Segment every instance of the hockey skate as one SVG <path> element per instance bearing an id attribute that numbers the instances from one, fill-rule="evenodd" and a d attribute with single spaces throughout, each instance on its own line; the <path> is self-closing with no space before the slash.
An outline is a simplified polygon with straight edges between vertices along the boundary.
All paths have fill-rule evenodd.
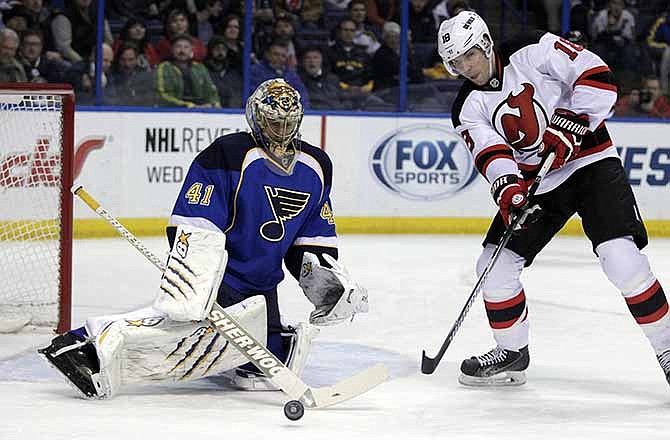
<path id="1" fill-rule="evenodd" d="M 97 399 L 102 398 L 99 392 L 100 386 L 97 382 L 96 377 L 100 370 L 99 362 L 95 349 L 92 344 L 68 332 L 53 339 L 50 345 L 38 350 L 39 354 L 66 379 L 69 384 L 85 398 L 90 399 Z"/>
<path id="2" fill-rule="evenodd" d="M 670 385 L 670 349 L 668 349 L 663 352 L 657 356 L 658 361 L 665 375 L 666 379 L 666 380 Z"/>
<path id="3" fill-rule="evenodd" d="M 509 350 L 496 347 L 484 355 L 472 357 L 463 361 L 461 365 L 461 374 L 459 378 L 460 383 L 467 386 L 516 386 L 524 384 L 526 381 L 525 371 L 529 364 L 529 356 L 528 347 L 526 346 L 517 351 Z"/>
<path id="4" fill-rule="evenodd" d="M 311 325 L 305 323 L 301 323 L 296 327 L 287 326 L 281 333 L 282 341 L 287 358 L 285 364 L 295 373 L 300 376 L 304 368 L 312 341 L 319 334 L 319 329 Z M 275 385 L 251 363 L 249 363 L 230 371 L 229 370 L 221 375 L 226 383 L 234 388 L 246 391 L 277 391 L 280 389 Z"/>

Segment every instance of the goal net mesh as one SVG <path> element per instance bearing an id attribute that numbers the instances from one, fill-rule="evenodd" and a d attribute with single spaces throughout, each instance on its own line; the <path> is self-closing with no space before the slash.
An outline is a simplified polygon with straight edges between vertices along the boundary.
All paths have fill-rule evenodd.
<path id="1" fill-rule="evenodd" d="M 43 326 L 54 325 L 58 322 L 61 268 L 61 191 L 70 190 L 63 187 L 61 176 L 61 160 L 63 156 L 63 109 L 62 96 L 56 95 L 5 94 L 0 91 L 0 320 L 11 327 L 11 323 Z"/>

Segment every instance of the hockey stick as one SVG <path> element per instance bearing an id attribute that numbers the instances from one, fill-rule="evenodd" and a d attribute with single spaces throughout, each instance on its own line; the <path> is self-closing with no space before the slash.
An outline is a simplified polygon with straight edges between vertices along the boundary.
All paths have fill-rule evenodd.
<path id="1" fill-rule="evenodd" d="M 305 407 L 317 409 L 327 407 L 347 400 L 362 394 L 377 386 L 389 378 L 389 373 L 386 367 L 380 363 L 364 371 L 330 386 L 320 387 L 310 387 L 262 344 L 236 321 L 225 309 L 215 302 L 208 316 L 208 321 L 217 331 L 224 338 L 250 361 L 278 387 L 292 399 L 301 401 Z M 81 186 L 74 186 L 71 191 L 108 223 L 143 255 L 157 268 L 163 273 L 165 266 L 160 259 L 129 231 Z"/>
<path id="2" fill-rule="evenodd" d="M 436 369 L 441 360 L 463 322 L 469 310 L 473 304 L 482 285 L 495 264 L 502 250 L 507 244 L 511 238 L 516 228 L 526 220 L 528 213 L 525 212 L 521 215 L 515 216 L 505 231 L 493 253 L 486 267 L 477 281 L 467 301 L 448 334 L 439 351 L 434 358 L 428 357 L 424 349 L 422 354 L 421 371 L 425 374 L 432 374 Z M 546 156 L 538 173 L 528 191 L 528 197 L 529 203 L 539 186 L 541 182 L 553 163 L 556 154 L 552 152 Z"/>

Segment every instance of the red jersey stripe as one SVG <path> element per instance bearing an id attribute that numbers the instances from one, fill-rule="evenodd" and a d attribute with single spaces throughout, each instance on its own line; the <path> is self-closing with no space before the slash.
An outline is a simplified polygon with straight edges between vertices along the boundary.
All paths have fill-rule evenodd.
<path id="1" fill-rule="evenodd" d="M 618 89 L 615 85 L 611 84 L 604 83 L 596 81 L 584 79 L 585 80 L 579 80 L 575 83 L 575 87 L 578 86 L 584 86 L 597 88 L 614 92 L 616 93 Z"/>

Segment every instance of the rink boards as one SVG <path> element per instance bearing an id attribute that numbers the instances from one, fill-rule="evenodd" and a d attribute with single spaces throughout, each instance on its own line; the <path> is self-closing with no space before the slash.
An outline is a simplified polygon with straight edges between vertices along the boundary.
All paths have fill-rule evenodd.
<path id="1" fill-rule="evenodd" d="M 333 160 L 334 172 L 332 198 L 340 232 L 392 232 L 396 233 L 447 232 L 483 233 L 496 209 L 490 197 L 487 183 L 475 171 L 472 159 L 463 142 L 453 129 L 449 117 L 437 118 L 309 115 L 304 118 L 302 130 L 303 139 L 326 150 Z M 242 114 L 166 112 L 97 112 L 78 111 L 75 122 L 75 182 L 84 185 L 112 212 L 140 235 L 161 235 L 179 189 L 193 158 L 219 136 L 246 129 L 246 123 Z M 608 122 L 609 128 L 637 197 L 641 212 L 652 234 L 670 236 L 670 144 L 670 125 L 659 122 Z M 114 234 L 81 204 L 75 204 L 75 232 L 77 236 L 101 236 Z M 568 232 L 581 234 L 579 222 L 571 222 Z"/>

